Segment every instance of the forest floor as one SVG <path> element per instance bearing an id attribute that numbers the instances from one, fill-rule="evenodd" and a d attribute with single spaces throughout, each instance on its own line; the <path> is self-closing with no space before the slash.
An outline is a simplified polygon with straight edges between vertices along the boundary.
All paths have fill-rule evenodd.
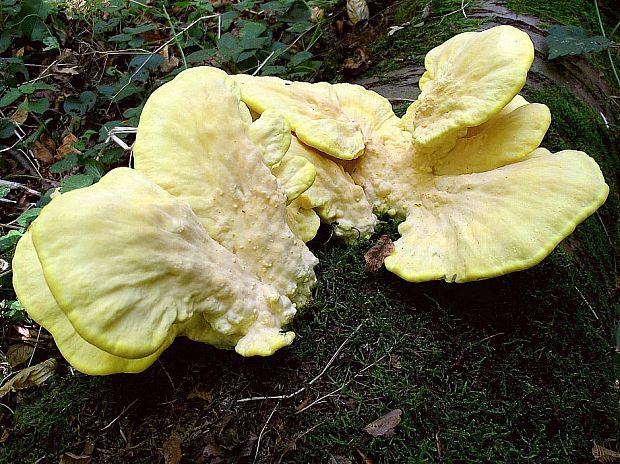
<path id="1" fill-rule="evenodd" d="M 154 1 L 58 2 L 0 0 L 0 179 L 17 184 L 0 186 L 0 378 L 7 380 L 26 366 L 57 359 L 54 375 L 41 384 L 6 394 L 0 399 L 0 463 L 261 463 L 592 462 L 598 454 L 620 452 L 620 312 L 617 261 L 620 251 L 619 198 L 620 94 L 606 52 L 547 60 L 543 41 L 551 24 L 574 24 L 590 35 L 601 34 L 594 3 L 582 0 L 482 2 L 408 0 L 370 3 L 369 21 L 353 27 L 347 20 L 344 2 L 310 2 L 323 12 L 322 18 L 311 17 L 305 2 Z M 395 110 L 402 112 L 415 95 L 425 53 L 458 32 L 484 28 L 496 23 L 514 24 L 528 31 L 537 45 L 536 62 L 523 94 L 530 100 L 549 105 L 554 120 L 543 145 L 553 151 L 571 148 L 585 151 L 598 161 L 611 188 L 610 198 L 547 258 L 534 268 L 494 279 L 464 284 L 437 282 L 410 284 L 385 271 L 364 272 L 364 253 L 384 234 L 396 239 L 396 224 L 385 219 L 372 240 L 345 247 L 325 227 L 309 245 L 320 261 L 313 303 L 299 312 L 291 327 L 297 334 L 296 343 L 268 358 L 247 358 L 180 338 L 145 373 L 92 377 L 77 373 L 63 360 L 50 335 L 27 318 L 12 289 L 10 262 L 16 241 L 55 188 L 67 190 L 90 185 L 111 168 L 130 164 L 129 151 L 107 139 L 110 127 L 135 127 L 144 101 L 152 90 L 188 66 L 214 65 L 231 72 L 261 72 L 295 79 L 362 82 L 393 99 Z M 613 42 L 620 42 L 617 13 L 603 9 L 601 23 Z M 374 437 L 365 430 L 373 422 L 384 432 Z M 612 47 L 611 56 L 618 63 L 618 47 Z M 131 134 L 120 138 L 131 145 Z"/>

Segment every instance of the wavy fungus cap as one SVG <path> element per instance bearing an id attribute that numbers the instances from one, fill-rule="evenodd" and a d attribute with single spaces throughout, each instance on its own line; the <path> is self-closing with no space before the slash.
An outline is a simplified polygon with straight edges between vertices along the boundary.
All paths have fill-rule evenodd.
<path id="1" fill-rule="evenodd" d="M 425 61 L 426 71 L 419 82 L 422 92 L 419 97 L 409 108 L 403 119 L 406 128 L 412 132 L 414 141 L 418 150 L 432 151 L 441 150 L 446 151 L 451 149 L 460 130 L 479 125 L 487 121 L 509 103 L 525 84 L 526 76 L 534 57 L 534 47 L 527 34 L 511 26 L 497 26 L 482 32 L 468 32 L 457 35 L 429 52 Z"/>
<path id="2" fill-rule="evenodd" d="M 268 166 L 280 159 L 290 137 L 290 127 L 273 112 L 262 125 L 260 118 L 250 125 L 241 113 L 240 93 L 234 81 L 223 71 L 209 67 L 198 67 L 184 71 L 154 92 L 147 101 L 140 118 L 134 151 L 136 169 L 145 174 L 162 188 L 189 204 L 211 237 L 238 257 L 240 265 L 293 301 L 297 306 L 307 303 L 316 279 L 313 269 L 317 261 L 303 242 L 294 235 L 287 223 L 287 196 Z M 265 126 L 278 133 L 266 136 Z M 270 156 L 260 150 L 270 151 Z"/>
<path id="3" fill-rule="evenodd" d="M 292 342 L 295 334 L 280 329 L 292 319 L 296 310 L 289 300 L 272 287 L 261 282 L 239 264 L 236 256 L 210 238 L 188 205 L 167 193 L 140 173 L 126 168 L 118 168 L 105 175 L 96 185 L 60 195 L 45 207 L 18 248 L 14 258 L 14 285 L 19 298 L 33 318 L 50 329 L 61 349 L 78 369 L 93 373 L 133 372 L 146 368 L 175 337 L 187 333 L 196 338 L 199 328 L 204 340 L 221 347 L 234 347 L 241 355 L 268 355 Z"/>

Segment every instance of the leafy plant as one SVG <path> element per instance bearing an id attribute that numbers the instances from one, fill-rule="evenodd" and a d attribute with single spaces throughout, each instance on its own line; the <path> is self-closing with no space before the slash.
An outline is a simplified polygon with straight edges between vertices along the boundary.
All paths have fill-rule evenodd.
<path id="1" fill-rule="evenodd" d="M 546 39 L 549 53 L 548 54 L 548 59 L 554 59 L 558 57 L 570 55 L 578 55 L 591 52 L 600 52 L 608 49 L 611 45 L 611 41 L 602 35 L 590 36 L 580 27 L 572 25 L 566 26 L 554 25 L 549 28 L 549 35 Z"/>

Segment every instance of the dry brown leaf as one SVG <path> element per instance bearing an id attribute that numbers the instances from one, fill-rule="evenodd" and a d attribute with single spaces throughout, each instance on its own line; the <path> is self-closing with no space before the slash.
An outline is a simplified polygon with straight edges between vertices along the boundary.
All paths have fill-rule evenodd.
<path id="1" fill-rule="evenodd" d="M 395 429 L 401 422 L 402 409 L 395 409 L 378 419 L 368 424 L 364 430 L 370 435 L 374 437 L 392 437 L 395 433 Z"/>
<path id="2" fill-rule="evenodd" d="M 606 448 L 594 443 L 592 450 L 592 455 L 596 460 L 605 464 L 615 464 L 620 463 L 620 452 L 614 451 Z"/>
<path id="3" fill-rule="evenodd" d="M 31 356 L 34 351 L 34 347 L 30 345 L 26 344 L 14 344 L 9 347 L 6 354 L 8 360 L 12 367 L 15 367 L 29 360 Z"/>
<path id="4" fill-rule="evenodd" d="M 1 435 L 0 436 L 0 444 L 5 443 L 8 439 L 10 435 L 8 428 L 4 428 Z"/>
<path id="5" fill-rule="evenodd" d="M 35 141 L 32 147 L 33 153 L 36 159 L 44 165 L 50 165 L 55 161 L 54 156 L 50 150 L 42 143 L 39 141 Z"/>
<path id="6" fill-rule="evenodd" d="M 369 19 L 369 8 L 366 0 L 347 0 L 346 4 L 346 8 L 347 14 L 351 23 L 355 25 L 359 22 L 364 21 Z"/>
<path id="7" fill-rule="evenodd" d="M 385 258 L 391 255 L 394 250 L 394 244 L 388 235 L 382 235 L 376 244 L 367 251 L 364 257 L 366 263 L 365 268 L 365 272 L 377 272 L 383 265 Z"/>
<path id="8" fill-rule="evenodd" d="M 168 45 L 159 53 L 164 57 L 164 61 L 161 65 L 161 69 L 166 73 L 170 72 L 178 66 L 180 62 L 176 56 L 170 54 Z"/>
<path id="9" fill-rule="evenodd" d="M 13 391 L 24 389 L 34 386 L 38 386 L 42 384 L 48 379 L 53 376 L 58 365 L 55 359 L 49 359 L 36 365 L 24 369 L 18 372 L 3 385 L 0 389 L 0 398 Z"/>
<path id="10" fill-rule="evenodd" d="M 187 399 L 197 398 L 201 399 L 205 401 L 210 401 L 214 398 L 213 397 L 212 393 L 208 391 L 194 390 L 187 396 Z"/>
<path id="11" fill-rule="evenodd" d="M 321 8 L 317 6 L 312 6 L 311 11 L 310 22 L 314 23 L 318 23 L 319 22 L 323 19 L 325 14 L 324 9 Z"/>
<path id="12" fill-rule="evenodd" d="M 59 464 L 88 464 L 91 459 L 91 455 L 79 455 L 69 452 L 65 452 L 60 459 Z"/>
<path id="13" fill-rule="evenodd" d="M 20 125 L 24 124 L 27 119 L 29 114 L 28 111 L 22 108 L 18 108 L 10 117 L 9 120 L 15 124 Z"/>
<path id="14" fill-rule="evenodd" d="M 43 132 L 40 137 L 39 139 L 42 144 L 52 152 L 54 152 L 55 151 L 57 147 L 55 142 L 47 133 Z"/>
<path id="15" fill-rule="evenodd" d="M 56 151 L 55 159 L 59 160 L 63 159 L 67 154 L 71 153 L 80 154 L 81 152 L 72 146 L 79 140 L 73 133 L 70 133 L 64 137 L 61 144 Z"/>
<path id="16" fill-rule="evenodd" d="M 164 459 L 165 464 L 179 464 L 182 456 L 181 449 L 181 439 L 177 432 L 173 432 L 163 445 L 163 449 Z"/>
<path id="17" fill-rule="evenodd" d="M 390 354 L 390 366 L 396 369 L 401 369 L 402 365 L 401 364 L 401 357 L 398 355 L 394 354 Z"/>

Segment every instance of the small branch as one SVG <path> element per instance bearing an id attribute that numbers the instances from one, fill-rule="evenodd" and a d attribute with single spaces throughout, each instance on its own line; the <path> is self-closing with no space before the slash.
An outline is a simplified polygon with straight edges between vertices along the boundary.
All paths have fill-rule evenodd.
<path id="1" fill-rule="evenodd" d="M 307 386 L 312 385 L 324 375 L 350 340 L 366 322 L 364 319 L 356 328 L 343 342 L 332 356 L 320 373 L 307 383 Z M 236 401 L 239 403 L 244 402 L 266 400 L 284 400 L 292 398 L 306 390 L 306 386 L 299 389 L 289 394 L 273 396 L 264 396 L 243 398 Z"/>
<path id="2" fill-rule="evenodd" d="M 273 409 L 266 422 L 260 432 L 258 437 L 255 454 L 253 462 L 253 464 L 257 461 L 259 453 L 261 441 L 264 433 L 271 419 L 279 405 L 279 403 L 277 403 Z"/>
<path id="3" fill-rule="evenodd" d="M 121 413 L 117 416 L 107 425 L 103 428 L 99 431 L 103 431 L 109 428 L 133 406 L 139 399 L 140 398 L 137 398 L 125 408 L 121 411 Z"/>
<path id="4" fill-rule="evenodd" d="M 275 53 L 275 51 L 272 51 L 266 59 L 261 63 L 259 65 L 255 71 L 253 72 L 252 76 L 256 76 L 260 71 L 269 61 L 273 56 Z"/>
<path id="5" fill-rule="evenodd" d="M 40 196 L 40 193 L 22 184 L 16 182 L 8 181 L 0 179 L 0 187 L 7 187 L 13 189 L 22 189 L 26 191 L 31 194 Z"/>
<path id="6" fill-rule="evenodd" d="M 173 23 L 168 13 L 164 2 L 162 5 L 165 16 L 167 18 L 169 25 L 177 46 L 181 55 L 184 65 L 184 69 L 188 68 L 186 57 L 184 53 L 184 51 L 178 39 L 179 35 L 176 34 L 175 28 Z"/>
<path id="7" fill-rule="evenodd" d="M 577 286 L 574 286 L 575 290 L 578 292 L 581 297 L 593 314 L 597 321 L 601 319 L 599 317 L 592 306 L 588 301 L 583 294 L 578 288 Z"/>

